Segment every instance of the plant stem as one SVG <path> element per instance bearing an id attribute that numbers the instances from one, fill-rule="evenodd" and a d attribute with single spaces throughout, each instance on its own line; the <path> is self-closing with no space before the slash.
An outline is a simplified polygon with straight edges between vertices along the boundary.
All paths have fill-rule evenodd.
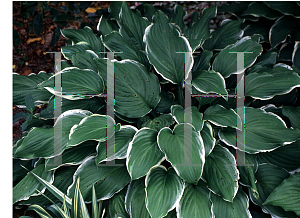
<path id="1" fill-rule="evenodd" d="M 182 85 L 183 84 L 178 84 L 177 90 L 178 98 L 179 102 L 182 107 L 184 107 L 183 91 Z"/>

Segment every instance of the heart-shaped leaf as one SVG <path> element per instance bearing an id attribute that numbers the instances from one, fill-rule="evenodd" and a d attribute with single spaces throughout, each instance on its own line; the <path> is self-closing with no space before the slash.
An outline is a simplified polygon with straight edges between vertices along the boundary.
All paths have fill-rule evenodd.
<path id="1" fill-rule="evenodd" d="M 151 24 L 145 31 L 144 41 L 146 44 L 146 51 L 148 58 L 150 62 L 155 68 L 157 72 L 163 76 L 163 78 L 175 84 L 179 84 L 181 85 L 184 80 L 186 74 L 190 72 L 193 64 L 193 59 L 191 56 L 191 62 L 185 63 L 185 57 L 183 52 L 193 52 L 186 38 L 182 37 L 178 31 L 173 25 L 168 22 L 168 18 L 165 16 L 163 12 L 159 11 L 153 16 L 154 24 Z"/>
<path id="2" fill-rule="evenodd" d="M 157 138 L 159 147 L 166 155 L 167 160 L 171 163 L 174 168 L 179 176 L 188 182 L 195 184 L 198 182 L 202 174 L 204 162 L 205 162 L 205 151 L 202 139 L 199 132 L 197 132 L 193 126 L 189 124 L 180 124 L 176 125 L 173 131 L 169 128 L 166 127 L 160 130 Z M 185 139 L 185 132 L 187 133 L 187 137 Z"/>
<path id="3" fill-rule="evenodd" d="M 232 202 L 238 190 L 238 186 L 239 172 L 235 164 L 235 159 L 233 155 L 227 149 L 223 147 L 218 145 L 213 150 L 211 154 L 206 158 L 206 162 L 204 166 L 204 176 L 207 180 L 208 186 L 214 193 L 220 195 L 224 200 Z"/>
<path id="4" fill-rule="evenodd" d="M 130 216 L 130 217 L 135 218 L 139 218 L 143 217 L 145 218 L 149 218 L 151 217 L 146 207 L 145 198 L 146 200 L 145 181 L 145 177 L 144 177 L 137 180 L 134 180 L 129 184 L 127 192 L 125 199 L 125 206 L 126 210 Z"/>
<path id="5" fill-rule="evenodd" d="M 218 72 L 225 78 L 229 77 L 232 74 L 238 74 L 243 72 L 237 72 L 237 54 L 235 53 L 230 53 L 229 55 L 229 52 L 253 52 L 244 54 L 244 69 L 246 69 L 252 65 L 253 65 L 256 59 L 260 54 L 262 51 L 262 46 L 258 43 L 254 41 L 249 37 L 243 37 L 241 40 L 237 41 L 234 45 L 230 45 L 223 49 L 217 56 L 214 61 L 212 66 L 212 70 Z"/>
<path id="6" fill-rule="evenodd" d="M 93 59 L 96 58 L 98 58 L 98 55 L 94 52 L 90 50 L 88 50 L 81 52 L 77 52 L 76 54 L 72 55 L 72 62 L 74 66 L 79 68 L 82 69 L 90 69 L 97 73 L 98 71 L 97 67 Z"/>
<path id="7" fill-rule="evenodd" d="M 154 166 L 159 164 L 164 158 L 164 153 L 161 152 L 157 144 L 157 136 L 158 132 L 155 130 L 147 128 L 141 128 L 135 135 L 128 148 L 127 155 L 127 161 L 126 163 L 128 172 L 133 180 L 137 179 L 146 175 L 150 169 Z"/>
<path id="8" fill-rule="evenodd" d="M 192 125 L 195 127 L 196 131 L 201 131 L 201 130 L 203 127 L 203 116 L 196 107 L 192 106 L 194 107 L 190 108 L 192 109 L 188 108 L 185 110 L 191 110 L 191 117 Z M 184 123 L 185 121 L 185 116 L 184 118 L 185 112 L 185 111 L 183 107 L 179 105 L 172 105 L 171 108 L 171 112 L 175 120 L 178 124 Z"/>
<path id="9" fill-rule="evenodd" d="M 107 135 L 107 128 L 114 128 L 115 122 L 113 118 L 109 116 L 103 115 L 95 114 L 82 119 L 78 125 L 74 125 L 70 131 L 69 140 L 68 146 L 74 146 L 88 140 L 95 140 L 100 142 L 104 142 L 112 137 L 114 133 L 113 134 L 113 131 L 111 135 Z"/>
<path id="10" fill-rule="evenodd" d="M 184 189 L 184 182 L 177 175 L 174 169 L 172 167 L 167 170 L 164 166 L 159 166 L 152 169 L 146 177 L 145 182 L 146 189 L 145 187 L 146 193 L 146 206 L 152 218 L 157 218 L 166 216 L 168 212 L 175 208 L 182 196 Z"/>
<path id="11" fill-rule="evenodd" d="M 273 20 L 278 18 L 283 15 L 281 13 L 277 11 L 272 9 L 265 4 L 264 3 L 252 2 L 248 7 L 243 13 L 242 16 L 253 15 L 251 16 L 258 17 L 265 17 L 265 18 Z"/>
<path id="12" fill-rule="evenodd" d="M 272 113 L 268 113 L 261 109 L 257 108 L 245 107 L 245 151 L 248 153 L 254 153 L 270 151 L 283 145 L 289 144 L 297 140 L 300 136 L 300 129 L 291 129 L 287 128 L 283 120 L 278 116 Z M 236 147 L 236 131 L 233 129 L 227 129 L 222 130 L 219 134 L 220 139 L 227 144 Z"/>
<path id="13" fill-rule="evenodd" d="M 98 200 L 103 200 L 111 198 L 115 193 L 123 189 L 130 181 L 130 177 L 126 169 L 126 166 L 107 166 L 106 164 L 102 164 L 96 165 L 95 162 L 95 157 L 91 157 L 87 159 L 79 166 L 74 175 L 73 183 L 68 189 L 68 196 L 73 196 L 74 191 L 75 187 L 75 182 L 79 176 L 80 178 L 80 191 L 85 201 L 90 202 L 92 201 L 92 187 L 94 183 L 96 195 Z"/>
<path id="14" fill-rule="evenodd" d="M 288 178 L 284 179 L 282 183 L 274 189 L 274 190 L 268 197 L 262 205 L 266 205 L 270 204 L 274 206 L 278 206 L 282 207 L 285 211 L 291 211 L 295 212 L 299 217 L 300 215 L 300 191 L 299 187 L 300 177 L 300 173 L 297 173 L 292 175 Z"/>
<path id="15" fill-rule="evenodd" d="M 173 121 L 172 115 L 168 114 L 164 114 L 157 117 L 152 120 L 150 119 L 143 123 L 142 122 L 142 127 L 147 127 L 155 130 L 158 131 L 164 127 L 169 127 L 174 124 L 174 119 Z"/>
<path id="16" fill-rule="evenodd" d="M 226 127 L 227 126 L 234 128 L 236 128 L 240 130 L 242 127 L 242 123 L 240 118 L 236 112 L 232 109 L 227 109 L 222 106 L 218 104 L 217 105 L 211 106 L 208 108 L 206 110 L 204 114 L 204 120 L 207 120 L 218 126 Z"/>
<path id="17" fill-rule="evenodd" d="M 177 214 L 178 212 L 178 218 L 192 217 L 213 217 L 212 207 L 212 203 L 210 201 L 210 192 L 207 187 L 205 181 L 204 183 L 201 179 L 198 184 L 196 186 L 192 184 L 188 183 L 187 183 L 182 197 L 177 207 L 176 208 Z"/>

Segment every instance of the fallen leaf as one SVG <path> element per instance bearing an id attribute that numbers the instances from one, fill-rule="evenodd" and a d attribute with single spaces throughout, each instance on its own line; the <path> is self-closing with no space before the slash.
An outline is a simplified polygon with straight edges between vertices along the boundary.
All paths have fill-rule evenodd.
<path id="1" fill-rule="evenodd" d="M 85 12 L 90 13 L 94 13 L 98 10 L 102 8 L 100 7 L 94 8 L 90 7 L 86 9 Z"/>
<path id="2" fill-rule="evenodd" d="M 27 44 L 29 44 L 33 42 L 40 41 L 42 40 L 42 37 L 37 37 L 39 38 L 30 38 L 27 40 Z"/>

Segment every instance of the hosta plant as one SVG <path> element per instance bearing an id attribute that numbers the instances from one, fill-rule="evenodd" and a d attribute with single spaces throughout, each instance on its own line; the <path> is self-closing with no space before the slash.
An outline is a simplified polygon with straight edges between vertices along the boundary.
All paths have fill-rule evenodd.
<path id="1" fill-rule="evenodd" d="M 36 178 L 66 195 L 65 205 L 77 202 L 71 197 L 80 193 L 85 204 L 102 202 L 106 217 L 122 216 L 135 218 L 188 217 L 256 217 L 260 216 L 289 217 L 300 217 L 300 204 L 299 175 L 297 171 L 300 167 L 300 107 L 297 87 L 300 87 L 299 64 L 299 42 L 295 43 L 291 60 L 284 63 L 278 61 L 277 44 L 263 42 L 260 32 L 245 35 L 244 27 L 245 19 L 224 20 L 218 28 L 210 31 L 210 20 L 216 19 L 217 7 L 208 7 L 200 14 L 194 13 L 189 23 L 184 22 L 185 11 L 178 4 L 171 13 L 146 3 L 133 10 L 124 2 L 110 2 L 109 15 L 100 17 L 97 34 L 90 28 L 62 30 L 62 34 L 73 43 L 61 48 L 64 59 L 61 63 L 61 71 L 54 74 L 42 72 L 27 76 L 13 75 L 14 90 L 13 99 L 14 104 L 27 107 L 26 96 L 30 96 L 35 105 L 47 103 L 47 108 L 30 120 L 21 138 L 15 141 L 13 149 L 14 173 L 13 203 L 19 205 L 37 205 L 41 208 L 53 207 L 58 200 L 51 189 L 47 189 Z M 231 52 L 244 52 L 244 70 L 238 69 L 238 55 Z M 237 108 L 237 97 L 242 91 L 244 105 Z M 263 211 L 250 211 L 249 207 L 252 203 L 261 207 Z M 237 80 L 237 75 L 244 75 L 244 85 Z M 114 106 L 110 105 L 109 95 L 114 97 Z M 243 139 L 237 143 L 237 135 L 242 133 Z M 111 66 L 114 73 L 114 84 L 111 80 Z M 114 56 L 106 56 L 106 52 L 114 52 Z M 54 87 L 59 79 L 62 87 Z M 243 156 L 243 164 L 235 161 Z M 20 165 L 30 169 L 29 175 Z M 113 107 L 113 115 L 108 111 Z M 113 96 L 110 90 L 113 83 Z M 296 14 L 293 19 L 300 20 Z M 236 145 L 242 143 L 243 149 Z M 80 177 L 80 189 L 77 182 Z"/>

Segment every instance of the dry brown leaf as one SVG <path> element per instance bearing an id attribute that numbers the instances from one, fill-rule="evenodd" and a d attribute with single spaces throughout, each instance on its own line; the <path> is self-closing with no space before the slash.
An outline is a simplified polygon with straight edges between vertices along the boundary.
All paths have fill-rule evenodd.
<path id="1" fill-rule="evenodd" d="M 33 42 L 40 41 L 42 40 L 42 37 L 37 37 L 39 38 L 30 38 L 27 40 L 27 44 L 29 44 Z"/>
<path id="2" fill-rule="evenodd" d="M 93 8 L 94 7 L 90 7 L 86 9 L 85 12 L 90 13 L 94 13 L 98 10 L 102 8 L 101 7 Z"/>

